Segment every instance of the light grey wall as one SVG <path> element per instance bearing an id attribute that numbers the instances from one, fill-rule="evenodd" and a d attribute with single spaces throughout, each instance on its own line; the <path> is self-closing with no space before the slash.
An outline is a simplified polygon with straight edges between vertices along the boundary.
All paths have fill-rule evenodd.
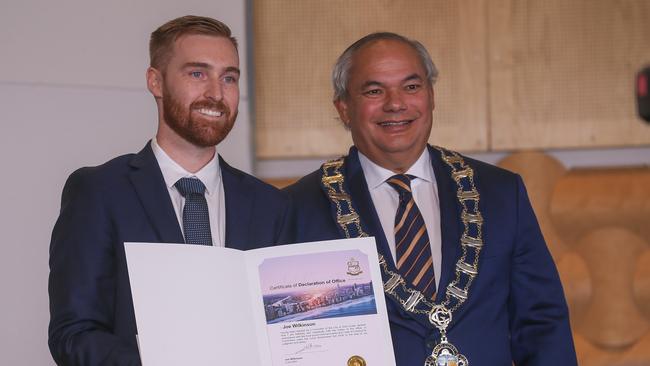
<path id="1" fill-rule="evenodd" d="M 109 1 L 66 0 L 1 0 L 0 10 L 0 168 L 3 172 L 0 181 L 0 227 L 3 238 L 0 262 L 0 365 L 53 365 L 47 346 L 48 301 L 47 290 L 49 236 L 58 213 L 61 190 L 67 176 L 78 167 L 99 164 L 117 155 L 140 150 L 155 133 L 157 115 L 155 105 L 145 86 L 145 71 L 148 64 L 148 36 L 155 28 L 169 19 L 188 14 L 212 16 L 229 24 L 240 43 L 240 61 L 243 72 L 240 112 L 235 129 L 218 151 L 232 164 L 247 171 L 252 171 L 251 135 L 246 65 L 246 47 L 245 1 L 163 0 Z"/>

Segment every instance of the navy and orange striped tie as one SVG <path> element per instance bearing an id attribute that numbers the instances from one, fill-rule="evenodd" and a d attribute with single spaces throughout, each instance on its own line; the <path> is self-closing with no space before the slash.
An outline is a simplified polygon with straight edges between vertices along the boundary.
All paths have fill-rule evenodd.
<path id="1" fill-rule="evenodd" d="M 411 287 L 419 291 L 426 297 L 430 299 L 434 299 L 436 291 L 435 276 L 429 239 L 423 218 L 413 198 L 410 183 L 414 177 L 410 175 L 398 174 L 388 179 L 387 183 L 399 193 L 399 204 L 396 215 L 394 228 L 396 251 L 396 263 L 398 271 Z"/>

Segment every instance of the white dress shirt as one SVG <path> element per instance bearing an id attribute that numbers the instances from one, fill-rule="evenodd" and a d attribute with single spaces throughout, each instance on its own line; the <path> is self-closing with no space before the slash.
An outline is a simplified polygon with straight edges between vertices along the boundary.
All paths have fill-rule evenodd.
<path id="1" fill-rule="evenodd" d="M 428 149 L 425 149 L 420 157 L 405 173 L 417 177 L 410 182 L 414 200 L 420 211 L 424 220 L 430 242 L 436 282 L 437 287 L 440 281 L 442 257 L 441 248 L 440 209 L 437 185 Z M 373 203 L 376 210 L 393 258 L 396 262 L 396 256 L 394 226 L 396 212 L 399 204 L 399 193 L 386 182 L 395 173 L 376 164 L 359 152 L 359 158 Z"/>
<path id="2" fill-rule="evenodd" d="M 159 165 L 173 205 L 181 230 L 183 232 L 182 215 L 182 211 L 185 203 L 185 199 L 180 193 L 174 185 L 182 177 L 197 178 L 206 186 L 205 197 L 207 202 L 213 246 L 225 247 L 225 208 L 224 191 L 223 187 L 220 167 L 217 154 L 200 170 L 194 174 L 187 171 L 169 157 L 165 151 L 159 146 L 155 137 L 151 140 L 151 147 Z"/>

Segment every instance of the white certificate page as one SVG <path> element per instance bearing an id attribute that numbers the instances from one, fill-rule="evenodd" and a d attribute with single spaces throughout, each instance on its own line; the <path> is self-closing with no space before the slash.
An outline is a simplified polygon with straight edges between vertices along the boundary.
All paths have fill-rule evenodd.
<path id="1" fill-rule="evenodd" d="M 272 366 L 299 365 L 319 366 L 344 365 L 395 365 L 381 278 L 374 238 L 360 238 L 283 246 L 280 252 L 277 247 L 254 250 L 247 253 L 249 277 L 253 286 L 257 326 L 263 325 L 258 334 L 264 337 L 260 344 L 268 343 L 268 350 L 261 346 L 261 351 L 272 360 Z"/>

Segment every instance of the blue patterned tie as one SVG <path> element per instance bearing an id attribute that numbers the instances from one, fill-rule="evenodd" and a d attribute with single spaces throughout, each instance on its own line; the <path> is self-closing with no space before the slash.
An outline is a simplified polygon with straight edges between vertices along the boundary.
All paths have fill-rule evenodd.
<path id="1" fill-rule="evenodd" d="M 181 178 L 174 185 L 185 199 L 185 204 L 183 208 L 183 226 L 185 238 L 185 242 L 189 244 L 212 245 L 209 216 L 207 202 L 204 195 L 205 187 L 203 183 L 198 178 Z"/>
<path id="2" fill-rule="evenodd" d="M 396 263 L 398 271 L 411 287 L 415 288 L 428 298 L 434 299 L 436 291 L 435 276 L 429 239 L 423 218 L 413 198 L 410 183 L 414 176 L 401 174 L 395 175 L 388 179 L 387 183 L 399 193 L 399 204 L 396 215 L 394 228 L 396 251 Z"/>

